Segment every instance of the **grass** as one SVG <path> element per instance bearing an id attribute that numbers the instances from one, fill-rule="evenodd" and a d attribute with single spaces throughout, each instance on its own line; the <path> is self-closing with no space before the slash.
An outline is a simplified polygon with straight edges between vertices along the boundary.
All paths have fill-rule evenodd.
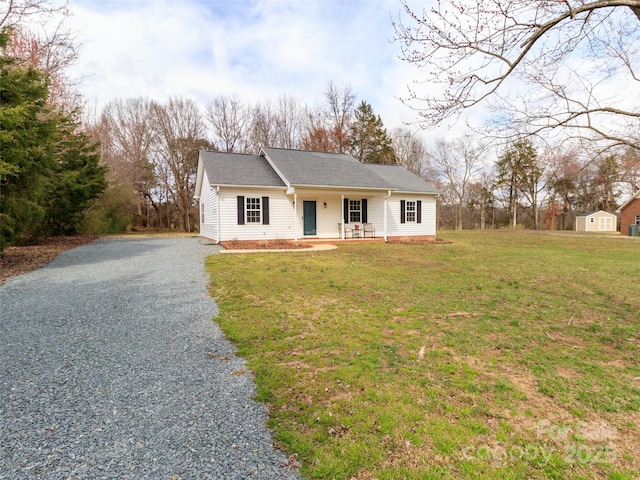
<path id="1" fill-rule="evenodd" d="M 348 244 L 334 251 L 211 256 L 207 261 L 213 295 L 220 307 L 219 324 L 247 361 L 258 385 L 258 399 L 268 405 L 276 442 L 291 454 L 297 454 L 305 478 L 455 479 L 631 479 L 640 476 L 640 241 L 617 238 L 493 231 L 489 232 L 445 232 L 440 237 L 453 243 L 441 245 Z"/>

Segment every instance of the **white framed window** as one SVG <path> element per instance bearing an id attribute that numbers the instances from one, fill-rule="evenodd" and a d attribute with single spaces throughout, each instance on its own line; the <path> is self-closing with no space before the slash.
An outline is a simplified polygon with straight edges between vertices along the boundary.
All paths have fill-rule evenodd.
<path id="1" fill-rule="evenodd" d="M 349 223 L 357 223 L 362 221 L 362 207 L 361 200 L 349 200 Z"/>
<path id="2" fill-rule="evenodd" d="M 635 215 L 635 224 L 640 225 L 640 214 L 636 214 L 638 215 Z"/>
<path id="3" fill-rule="evenodd" d="M 206 204 L 202 203 L 200 205 L 200 223 L 203 224 L 205 223 L 205 205 Z"/>
<path id="4" fill-rule="evenodd" d="M 416 222 L 416 212 L 417 210 L 416 201 L 407 201 L 406 204 L 406 221 L 407 223 L 412 222 Z"/>
<path id="5" fill-rule="evenodd" d="M 246 223 L 261 223 L 262 219 L 261 210 L 261 198 L 259 197 L 256 198 L 248 197 L 246 199 Z"/>
<path id="6" fill-rule="evenodd" d="M 400 200 L 400 223 L 415 223 L 419 224 L 422 223 L 422 200 Z"/>
<path id="7" fill-rule="evenodd" d="M 247 223 L 261 223 L 264 225 L 269 225 L 269 196 L 259 197 L 251 197 L 237 196 L 237 225 L 244 225 Z"/>

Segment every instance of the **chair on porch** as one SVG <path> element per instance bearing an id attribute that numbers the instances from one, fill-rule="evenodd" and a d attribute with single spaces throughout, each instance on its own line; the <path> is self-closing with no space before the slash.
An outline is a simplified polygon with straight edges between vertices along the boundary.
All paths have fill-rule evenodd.
<path id="1" fill-rule="evenodd" d="M 348 238 L 354 238 L 354 229 L 347 225 L 344 226 L 344 231 L 345 239 Z M 342 233 L 342 223 L 338 223 L 339 232 L 339 236 L 341 239 Z"/>
<path id="2" fill-rule="evenodd" d="M 372 223 L 364 223 L 363 226 L 363 237 L 366 238 L 368 233 L 371 238 L 375 238 L 375 229 Z"/>

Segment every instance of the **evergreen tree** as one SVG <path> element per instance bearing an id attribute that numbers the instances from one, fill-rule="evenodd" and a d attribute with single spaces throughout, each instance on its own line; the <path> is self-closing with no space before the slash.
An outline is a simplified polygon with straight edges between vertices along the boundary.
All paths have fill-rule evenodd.
<path id="1" fill-rule="evenodd" d="M 99 155 L 96 150 L 96 146 L 90 142 L 86 135 L 78 131 L 78 126 L 68 118 L 62 117 L 59 121 L 54 150 L 57 161 L 52 172 L 54 181 L 50 182 L 48 186 L 45 204 L 46 214 L 40 233 L 46 236 L 72 235 L 80 231 L 83 224 L 85 211 L 93 199 L 97 197 L 106 189 L 107 183 L 105 179 L 106 168 L 99 165 Z"/>
<path id="2" fill-rule="evenodd" d="M 350 146 L 352 155 L 363 163 L 372 163 L 393 164 L 397 163 L 396 156 L 392 146 L 392 141 L 383 125 L 381 118 L 373 113 L 372 106 L 363 100 L 355 111 L 355 119 L 351 126 L 350 133 Z"/>
<path id="3" fill-rule="evenodd" d="M 46 76 L 32 67 L 21 67 L 16 59 L 3 54 L 10 35 L 5 31 L 0 36 L 0 49 L 3 53 L 0 57 L 0 251 L 9 244 L 52 234 L 75 233 L 80 226 L 79 219 L 88 201 L 98 195 L 106 186 L 104 169 L 99 167 L 94 145 L 90 145 L 87 138 L 75 131 L 75 126 L 69 118 L 53 111 L 47 105 L 48 88 Z"/>
<path id="4" fill-rule="evenodd" d="M 46 81 L 40 73 L 32 68 L 23 69 L 18 66 L 16 59 L 4 55 L 0 57 L 0 163 L 0 249 L 17 237 L 28 231 L 44 219 L 45 210 L 42 204 L 45 196 L 47 173 L 53 167 L 53 159 L 50 147 L 55 130 L 55 122 L 50 115 L 44 115 L 47 92 Z M 0 48 L 4 49 L 9 36 L 5 33 L 0 39 L 3 43 Z"/>

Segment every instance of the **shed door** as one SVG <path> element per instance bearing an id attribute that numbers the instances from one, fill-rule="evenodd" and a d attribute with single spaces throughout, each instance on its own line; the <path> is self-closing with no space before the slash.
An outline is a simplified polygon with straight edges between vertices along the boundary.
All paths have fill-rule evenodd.
<path id="1" fill-rule="evenodd" d="M 613 225 L 613 218 L 609 217 L 600 217 L 599 220 L 599 230 L 602 231 L 612 231 L 614 230 Z"/>
<path id="2" fill-rule="evenodd" d="M 317 235 L 316 218 L 316 201 L 303 201 L 303 227 L 304 235 Z"/>

